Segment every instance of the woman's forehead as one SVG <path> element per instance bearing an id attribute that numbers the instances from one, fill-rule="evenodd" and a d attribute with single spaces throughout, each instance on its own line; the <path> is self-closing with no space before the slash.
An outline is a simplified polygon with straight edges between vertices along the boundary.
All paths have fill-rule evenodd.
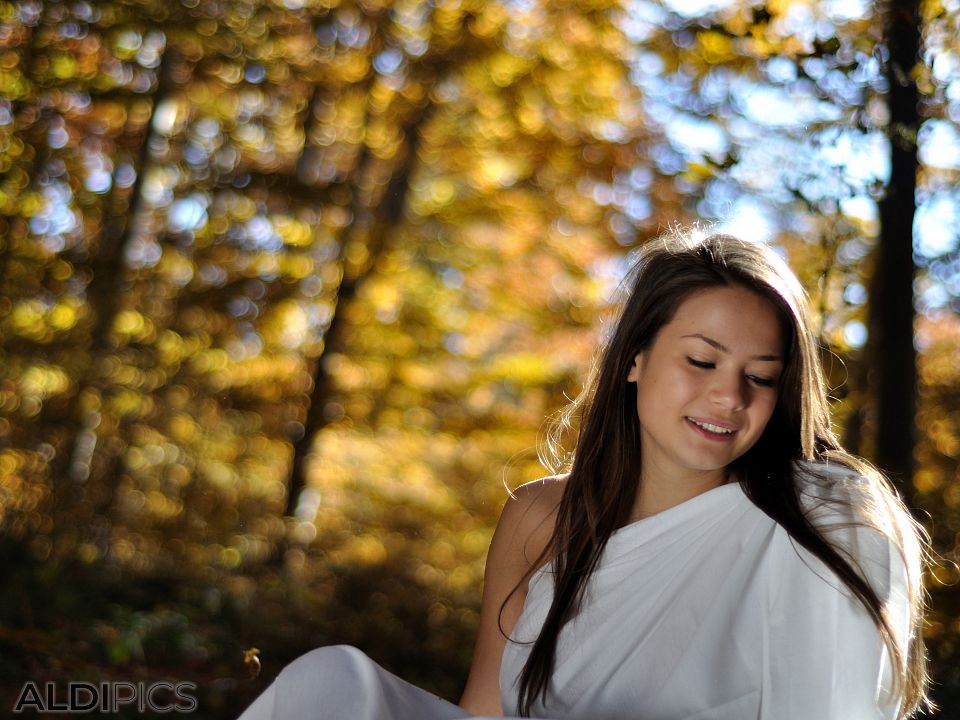
<path id="1" fill-rule="evenodd" d="M 673 338 L 704 342 L 718 350 L 729 352 L 749 350 L 761 355 L 781 355 L 784 342 L 782 322 L 778 309 L 766 298 L 748 289 L 736 287 L 720 287 L 699 291 L 688 296 L 678 307 L 672 318 L 663 329 Z"/>

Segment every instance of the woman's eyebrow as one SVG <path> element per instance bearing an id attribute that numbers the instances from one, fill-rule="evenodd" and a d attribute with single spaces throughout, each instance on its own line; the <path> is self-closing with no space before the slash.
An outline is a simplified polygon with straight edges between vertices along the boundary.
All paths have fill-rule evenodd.
<path id="1" fill-rule="evenodd" d="M 719 351 L 730 354 L 730 350 L 719 342 L 713 339 L 699 333 L 681 336 L 684 338 L 698 338 Z M 783 357 L 778 355 L 756 355 L 751 358 L 752 360 L 765 361 L 770 361 L 783 362 Z"/>

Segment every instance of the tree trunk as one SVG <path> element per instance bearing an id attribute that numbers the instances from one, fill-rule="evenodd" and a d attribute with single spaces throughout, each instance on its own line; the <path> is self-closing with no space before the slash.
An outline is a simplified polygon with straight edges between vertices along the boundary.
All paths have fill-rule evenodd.
<path id="1" fill-rule="evenodd" d="M 67 480 L 64 506 L 69 507 L 82 496 L 88 496 L 88 490 L 81 491 L 89 479 L 101 441 L 100 436 L 102 394 L 106 380 L 100 376 L 99 360 L 113 351 L 111 333 L 116 315 L 122 306 L 118 299 L 123 290 L 125 252 L 135 231 L 135 221 L 140 209 L 142 180 L 149 166 L 151 126 L 149 122 L 144 129 L 134 184 L 131 188 L 129 204 L 105 219 L 93 265 L 93 277 L 87 291 L 89 304 L 95 317 L 92 329 L 86 364 L 81 373 L 79 389 L 73 399 L 68 416 L 76 429 L 69 455 L 58 459 L 55 469 L 58 477 Z M 154 110 L 169 91 L 180 57 L 174 48 L 168 48 L 164 54 L 153 104 Z M 112 493 L 106 491 L 105 498 L 112 497 Z M 101 498 L 100 504 L 109 501 Z"/>
<path id="2" fill-rule="evenodd" d="M 340 253 L 344 269 L 343 276 L 337 295 L 337 304 L 324 338 L 324 353 L 316 362 L 304 433 L 295 444 L 285 512 L 285 516 L 293 516 L 306 482 L 306 464 L 316 435 L 330 421 L 325 413 L 326 401 L 331 395 L 330 379 L 324 368 L 323 359 L 332 348 L 343 347 L 343 308 L 355 295 L 359 286 L 372 270 L 385 247 L 388 234 L 402 219 L 411 175 L 416 163 L 421 128 L 434 106 L 429 102 L 413 116 L 405 128 L 404 157 L 391 179 L 380 203 L 371 217 L 365 221 L 360 216 L 363 212 L 357 199 L 360 191 L 355 189 L 353 208 L 354 220 L 351 230 L 342 241 Z M 366 234 L 366 259 L 362 267 L 350 269 L 345 261 L 349 246 Z M 358 177 L 363 171 L 363 157 L 358 166 Z"/>
<path id="3" fill-rule="evenodd" d="M 917 135 L 919 123 L 918 92 L 913 72 L 919 60 L 920 37 L 918 0 L 892 0 L 886 14 L 886 32 L 889 57 L 886 70 L 889 86 L 891 169 L 890 183 L 880 205 L 881 232 L 876 250 L 869 309 L 871 382 L 876 411 L 875 461 L 904 492 L 910 487 L 915 439 L 916 383 L 916 354 L 913 342 L 915 312 L 913 290 L 915 270 L 913 255 L 913 224 L 916 207 Z"/>

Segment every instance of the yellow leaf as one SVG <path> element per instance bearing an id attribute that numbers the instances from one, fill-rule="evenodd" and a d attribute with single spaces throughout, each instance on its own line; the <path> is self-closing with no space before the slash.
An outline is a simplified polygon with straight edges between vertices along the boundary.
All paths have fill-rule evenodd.
<path id="1" fill-rule="evenodd" d="M 736 54 L 733 50 L 733 46 L 732 39 L 726 34 L 715 31 L 706 31 L 699 33 L 697 38 L 700 49 L 700 55 L 707 63 L 713 65 L 729 61 L 735 58 Z"/>
<path id="2" fill-rule="evenodd" d="M 51 71 L 53 75 L 59 79 L 65 80 L 74 77 L 77 72 L 77 61 L 73 56 L 64 54 L 58 54 L 53 59 L 51 65 Z"/>

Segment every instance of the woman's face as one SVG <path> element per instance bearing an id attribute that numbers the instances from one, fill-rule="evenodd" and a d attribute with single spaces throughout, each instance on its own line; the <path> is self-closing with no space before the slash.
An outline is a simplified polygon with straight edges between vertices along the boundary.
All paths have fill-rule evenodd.
<path id="1" fill-rule="evenodd" d="M 689 295 L 679 306 L 672 320 L 658 331 L 651 346 L 637 355 L 626 379 L 637 384 L 637 409 L 641 431 L 641 449 L 644 479 L 654 472 L 659 480 L 710 479 L 722 484 L 727 466 L 750 449 L 760 437 L 777 404 L 779 379 L 784 367 L 785 339 L 774 304 L 750 290 L 736 286 L 704 289 Z"/>

